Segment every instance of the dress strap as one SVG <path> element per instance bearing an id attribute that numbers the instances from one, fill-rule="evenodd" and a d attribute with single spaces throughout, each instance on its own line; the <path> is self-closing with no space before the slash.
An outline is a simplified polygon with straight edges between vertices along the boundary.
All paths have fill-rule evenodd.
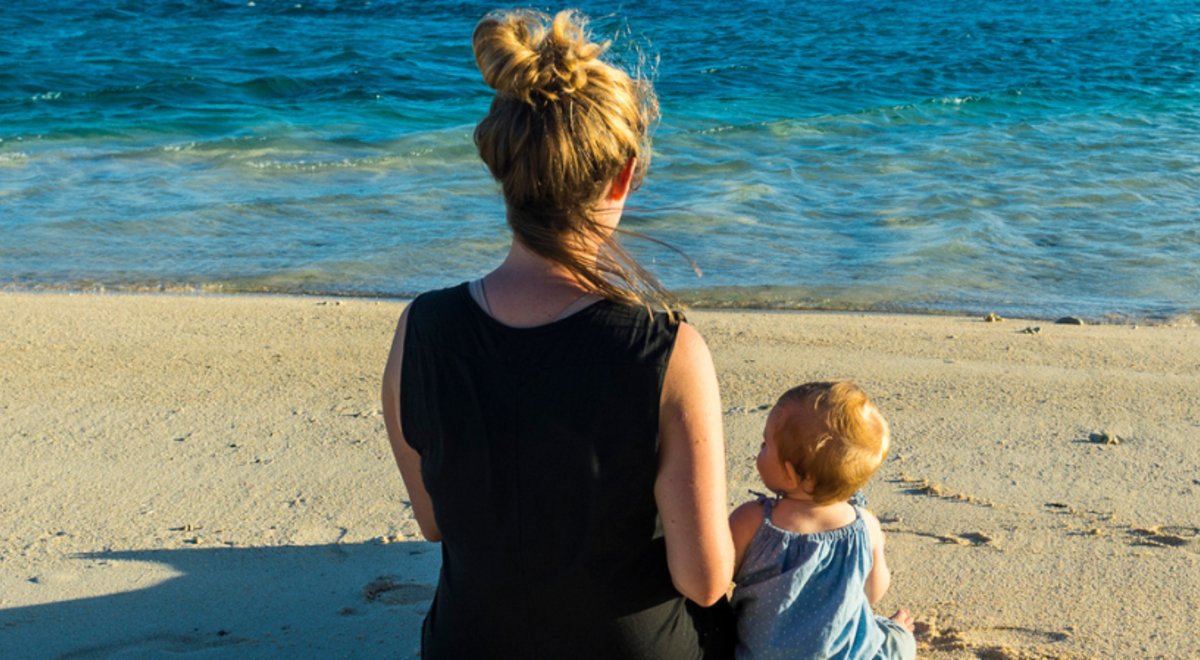
<path id="1" fill-rule="evenodd" d="M 490 308 L 483 279 L 484 278 L 480 278 L 469 283 L 469 290 L 473 298 L 483 311 L 490 317 L 495 318 Z"/>
<path id="2" fill-rule="evenodd" d="M 748 492 L 756 497 L 758 502 L 764 505 L 764 520 L 769 520 L 774 504 L 778 501 L 778 497 L 759 492 L 751 489 Z"/>
<path id="3" fill-rule="evenodd" d="M 559 321 L 603 299 L 595 294 L 585 293 L 568 304 L 551 322 Z M 483 278 L 479 278 L 468 283 L 469 292 L 480 308 L 490 317 L 496 318 L 490 307 L 485 283 Z"/>
<path id="4" fill-rule="evenodd" d="M 602 299 L 597 295 L 588 293 L 581 296 L 565 307 L 553 320 L 556 321 L 563 319 Z"/>

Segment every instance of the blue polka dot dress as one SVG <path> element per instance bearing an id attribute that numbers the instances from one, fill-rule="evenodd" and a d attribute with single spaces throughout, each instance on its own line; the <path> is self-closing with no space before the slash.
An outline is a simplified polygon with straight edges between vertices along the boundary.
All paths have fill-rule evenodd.
<path id="1" fill-rule="evenodd" d="M 870 538 L 859 507 L 855 506 L 856 520 L 846 527 L 820 533 L 800 534 L 777 528 L 770 520 L 775 500 L 763 496 L 764 518 L 746 550 L 742 564 L 735 578 L 736 585 L 731 602 L 738 618 L 737 660 L 870 659 L 889 657 L 887 639 L 891 622 L 874 614 L 864 592 L 864 584 L 873 564 Z"/>

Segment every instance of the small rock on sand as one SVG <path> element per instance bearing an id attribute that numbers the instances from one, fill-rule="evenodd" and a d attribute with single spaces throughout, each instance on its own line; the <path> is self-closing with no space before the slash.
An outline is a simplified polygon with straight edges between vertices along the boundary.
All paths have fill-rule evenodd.
<path id="1" fill-rule="evenodd" d="M 1090 434 L 1089 438 L 1091 442 L 1098 444 L 1109 445 L 1118 445 L 1122 443 L 1122 440 L 1114 434 L 1104 431 L 1103 432 Z"/>

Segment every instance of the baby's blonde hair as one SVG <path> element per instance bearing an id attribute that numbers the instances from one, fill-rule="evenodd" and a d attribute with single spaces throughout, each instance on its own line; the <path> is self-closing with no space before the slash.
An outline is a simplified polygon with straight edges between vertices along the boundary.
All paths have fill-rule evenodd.
<path id="1" fill-rule="evenodd" d="M 650 159 L 649 132 L 658 117 L 658 101 L 649 81 L 632 76 L 601 58 L 611 44 L 592 42 L 586 31 L 586 18 L 573 11 L 562 11 L 553 17 L 527 9 L 493 13 L 480 21 L 473 34 L 474 57 L 487 85 L 496 90 L 488 115 L 477 124 L 474 137 L 479 154 L 503 189 L 509 225 L 517 239 L 537 255 L 564 266 L 586 287 L 608 299 L 643 304 L 652 299 L 670 308 L 675 299 L 608 234 L 593 216 L 598 202 L 632 157 L 638 159 L 631 186 L 639 184 Z"/>
<path id="2" fill-rule="evenodd" d="M 776 405 L 782 407 L 785 417 L 777 428 L 776 442 L 782 458 L 792 464 L 801 479 L 811 479 L 813 484 L 811 495 L 816 504 L 825 504 L 846 500 L 866 484 L 885 459 L 890 445 L 890 428 L 878 409 L 858 386 L 850 382 L 815 382 L 798 386 L 783 394 Z"/>

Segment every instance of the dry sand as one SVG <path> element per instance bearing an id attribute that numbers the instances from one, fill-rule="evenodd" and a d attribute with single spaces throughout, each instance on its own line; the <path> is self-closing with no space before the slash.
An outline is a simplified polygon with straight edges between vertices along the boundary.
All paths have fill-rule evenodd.
<path id="1" fill-rule="evenodd" d="M 0 597 L 0 658 L 415 658 L 421 623 L 436 581 L 439 549 L 420 540 L 384 435 L 377 392 L 383 362 L 401 303 L 261 296 L 2 294 L 0 303 Z M 1072 326 L 1016 321 L 987 323 L 971 318 L 849 314 L 693 312 L 690 316 L 712 346 L 725 400 L 731 507 L 759 486 L 752 466 L 767 408 L 785 388 L 810 379 L 852 378 L 872 395 L 894 425 L 894 452 L 866 490 L 872 509 L 884 522 L 894 580 L 880 611 L 906 605 L 919 620 L 922 658 L 1198 658 L 1200 649 L 1200 331 L 1195 327 Z M 1093 442 L 1104 431 L 1119 439 L 1118 445 Z"/>

